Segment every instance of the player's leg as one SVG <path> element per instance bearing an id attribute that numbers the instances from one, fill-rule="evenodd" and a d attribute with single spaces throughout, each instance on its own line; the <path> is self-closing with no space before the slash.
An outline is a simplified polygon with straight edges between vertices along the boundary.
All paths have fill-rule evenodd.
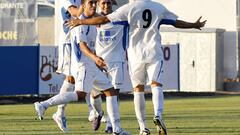
<path id="1" fill-rule="evenodd" d="M 98 72 L 95 83 L 94 82 L 94 87 L 99 88 L 101 89 L 106 96 L 106 103 L 108 115 L 112 124 L 114 134 L 123 134 L 127 135 L 130 133 L 128 133 L 121 128 L 120 119 L 119 109 L 117 97 L 118 93 L 113 87 L 111 83 L 105 75 L 98 69 L 99 72 Z"/>
<path id="2" fill-rule="evenodd" d="M 97 104 L 102 103 L 102 99 L 101 96 L 99 96 L 95 97 L 95 98 L 90 95 L 92 94 L 87 94 L 88 100 L 87 104 L 88 104 L 89 111 L 89 115 L 88 119 L 91 123 L 96 117 L 98 117 L 99 114 L 101 114 L 103 113 L 100 111 L 101 113 L 98 113 L 96 110 L 102 110 L 99 108 L 103 108 Z M 103 115 L 101 119 L 102 124 L 103 123 L 107 123 L 105 122 L 107 121 L 105 116 Z M 99 102 L 96 104 L 92 102 L 94 102 Z M 100 109 L 95 109 L 94 107 L 98 108 Z M 94 99 L 97 98 L 96 100 Z M 87 101 L 87 99 L 85 100 Z M 98 106 L 100 107 L 97 107 Z"/>
<path id="3" fill-rule="evenodd" d="M 85 92 L 77 91 L 75 92 L 69 92 L 58 94 L 47 100 L 40 102 L 36 102 L 34 103 L 39 119 L 42 120 L 45 112 L 50 106 L 54 106 L 68 103 L 73 101 L 77 101 L 81 99 L 84 99 L 86 94 Z"/>
<path id="4" fill-rule="evenodd" d="M 97 112 L 97 115 L 103 116 L 102 103 L 101 93 L 98 91 L 94 89 L 91 91 L 90 97 L 90 101 L 94 111 Z"/>
<path id="5" fill-rule="evenodd" d="M 102 101 L 101 94 L 103 94 L 98 91 L 93 89 L 90 94 L 87 94 L 86 99 L 87 104 L 89 109 L 89 115 L 88 120 L 91 122 L 96 119 L 97 116 L 98 118 L 99 114 L 102 115 L 101 121 L 102 123 L 106 123 L 106 117 L 103 115 L 101 114 L 103 113 L 101 103 L 102 105 Z"/>
<path id="6" fill-rule="evenodd" d="M 115 91 L 113 87 L 109 89 L 108 89 L 104 91 L 103 91 L 106 96 L 106 103 L 108 115 L 112 125 L 113 133 L 115 135 L 130 135 L 130 134 L 121 128 L 120 118 L 119 109 L 117 98 L 117 94 L 116 89 Z"/>
<path id="7" fill-rule="evenodd" d="M 74 85 L 75 81 L 73 76 L 70 75 L 71 55 L 71 44 L 64 44 L 61 46 L 59 46 L 59 64 L 60 62 L 57 72 L 66 75 L 66 77 L 60 90 L 60 93 L 64 93 L 68 91 L 74 91 Z M 66 104 L 63 104 L 58 106 L 56 114 L 55 112 L 52 117 L 53 119 L 57 124 L 61 131 L 66 132 L 68 131 L 66 120 L 65 113 Z M 60 56 L 63 56 L 61 61 L 61 57 Z"/>
<path id="8" fill-rule="evenodd" d="M 146 78 L 146 72 L 145 65 L 144 63 L 140 63 L 130 62 L 129 66 L 131 81 L 134 88 L 134 103 L 135 113 L 139 124 L 140 130 L 140 134 L 141 134 L 146 131 L 149 131 L 146 124 L 146 112 L 145 101 L 144 90 L 144 86 Z"/>
<path id="9" fill-rule="evenodd" d="M 94 89 L 91 91 L 90 97 L 91 96 L 90 98 L 91 104 L 92 105 L 94 110 L 99 114 L 101 115 L 102 113 L 102 103 L 101 92 L 98 91 Z"/>
<path id="10" fill-rule="evenodd" d="M 152 98 L 153 105 L 154 109 L 154 122 L 156 125 L 159 132 L 159 134 L 163 135 L 167 134 L 167 130 L 162 117 L 163 110 L 164 104 L 164 97 L 162 85 L 163 79 L 163 60 L 158 60 L 160 61 L 157 61 L 148 65 L 147 67 L 148 77 L 149 75 L 149 80 L 152 80 L 151 84 Z"/>
<path id="11" fill-rule="evenodd" d="M 88 93 L 85 98 L 86 103 L 87 103 L 89 114 L 88 120 L 91 122 L 93 121 L 97 114 L 96 113 L 92 106 L 91 102 L 91 98 L 92 98 L 90 93 Z"/>
<path id="12" fill-rule="evenodd" d="M 67 122 L 65 114 L 65 110 L 66 104 L 61 104 L 63 105 L 58 105 L 58 107 L 56 113 L 54 113 L 52 117 L 54 121 L 55 121 L 60 129 L 61 130 L 64 132 L 67 132 L 68 130 L 67 126 Z M 68 91 L 74 91 L 74 78 L 71 76 L 66 76 L 66 79 L 64 81 L 62 86 L 60 90 L 60 93 L 64 93 Z"/>
<path id="13" fill-rule="evenodd" d="M 94 114 L 95 112 L 92 122 L 92 126 L 93 130 L 96 130 L 94 131 L 98 130 L 99 126 L 100 128 L 101 121 L 104 115 L 104 111 L 102 109 L 102 103 L 101 92 L 94 89 L 91 92 L 91 94 L 90 98 L 91 104 L 93 108 Z"/>
<path id="14" fill-rule="evenodd" d="M 85 77 L 87 73 L 86 74 L 85 69 L 86 68 L 82 67 L 80 68 L 79 68 L 77 72 L 78 72 L 75 77 L 76 79 L 75 90 L 74 92 L 70 92 L 60 93 L 57 95 L 56 95 L 49 99 L 39 103 L 40 102 L 36 102 L 35 104 L 35 108 L 38 114 L 40 120 L 41 118 L 42 120 L 45 111 L 48 107 L 53 106 L 59 105 L 61 104 L 65 104 L 73 101 L 77 101 L 81 99 L 85 99 L 86 94 L 87 92 L 82 91 L 85 86 L 83 83 L 82 85 L 83 81 L 81 80 L 84 80 L 88 77 Z M 89 84 L 88 82 L 87 84 L 92 85 L 93 83 L 94 82 L 90 80 L 92 79 L 88 79 Z M 91 90 L 91 87 L 90 88 Z"/>
<path id="15" fill-rule="evenodd" d="M 64 93 L 68 91 L 74 91 L 74 82 L 69 80 L 70 77 L 68 76 L 66 76 L 66 78 L 63 83 L 60 90 L 60 93 Z M 66 106 L 64 103 L 63 105 L 59 105 L 57 110 L 56 115 L 60 117 L 65 117 L 65 113 L 64 112 Z M 73 80 L 74 80 L 74 79 L 72 76 Z"/>
<path id="16" fill-rule="evenodd" d="M 71 62 L 71 44 L 65 43 L 67 44 L 64 44 L 60 47 L 59 45 L 59 48 L 64 47 L 62 48 L 64 49 L 59 49 L 59 61 L 61 61 L 60 63 L 63 63 L 59 65 L 61 67 L 57 67 L 61 70 L 58 70 L 58 73 L 62 73 L 62 74 L 66 75 L 66 77 L 60 90 L 60 93 L 64 93 L 68 91 L 74 91 L 74 87 L 75 81 L 73 76 L 71 76 L 71 70 L 70 72 Z M 66 106 L 67 105 L 59 105 L 56 113 L 56 116 L 61 117 L 65 117 L 64 111 Z M 61 55 L 63 55 L 62 61 L 61 59 Z"/>
<path id="17" fill-rule="evenodd" d="M 114 88 L 114 89 L 117 93 L 118 96 L 119 90 L 123 88 L 124 76 L 124 62 L 109 62 L 111 63 L 107 63 L 108 70 L 106 74 L 108 78 L 111 82 Z M 105 132 L 110 134 L 111 132 L 112 134 L 112 125 L 110 120 L 108 116 L 108 118 L 106 124 Z M 119 97 L 118 99 L 118 104 L 119 102 Z"/>
<path id="18" fill-rule="evenodd" d="M 109 116 L 107 114 L 106 122 L 105 133 L 110 134 L 114 131 L 113 130 L 111 122 Z"/>

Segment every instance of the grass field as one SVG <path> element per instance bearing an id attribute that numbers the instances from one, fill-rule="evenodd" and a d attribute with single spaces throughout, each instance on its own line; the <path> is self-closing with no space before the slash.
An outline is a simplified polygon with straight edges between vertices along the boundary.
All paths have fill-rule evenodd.
<path id="1" fill-rule="evenodd" d="M 182 97 L 166 98 L 164 116 L 169 135 L 240 135 L 240 96 L 211 96 L 205 97 Z M 51 118 L 52 113 L 56 110 L 56 107 L 49 108 L 46 113 L 43 121 L 36 120 L 35 112 L 32 104 L 27 104 L 23 105 L 0 105 L 0 135 L 53 135 L 62 134 Z M 92 131 L 91 127 L 91 123 L 87 121 L 87 106 L 83 103 L 72 103 L 74 104 L 69 104 L 66 111 L 68 119 L 68 126 L 71 131 L 67 134 L 90 135 L 101 135 L 105 134 L 103 131 L 106 124 L 102 124 L 101 128 L 96 132 Z M 135 116 L 132 101 L 121 101 L 120 105 L 121 113 L 122 127 L 134 135 L 138 134 L 137 130 L 138 126 Z M 150 129 L 152 135 L 157 135 L 156 130 L 152 121 L 153 114 L 152 113 L 152 102 L 148 99 L 146 103 L 147 109 L 147 123 Z M 105 109 L 105 102 L 102 107 Z"/>

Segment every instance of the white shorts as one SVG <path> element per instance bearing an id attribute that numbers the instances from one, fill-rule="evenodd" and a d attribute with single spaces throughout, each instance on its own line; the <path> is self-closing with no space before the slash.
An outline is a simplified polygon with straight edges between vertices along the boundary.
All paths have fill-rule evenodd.
<path id="1" fill-rule="evenodd" d="M 58 60 L 58 69 L 55 71 L 58 73 L 62 73 L 68 76 L 71 75 L 70 69 L 71 67 L 70 68 L 71 62 L 71 44 L 69 43 L 61 45 L 58 48 L 58 52 L 59 50 L 58 55 L 59 53 Z"/>
<path id="2" fill-rule="evenodd" d="M 138 85 L 145 85 L 147 82 L 147 80 L 151 81 L 155 81 L 162 84 L 163 82 L 163 60 L 159 60 L 151 63 L 141 63 L 133 62 L 128 64 L 130 64 L 129 68 L 131 81 L 134 88 L 135 87 Z"/>
<path id="3" fill-rule="evenodd" d="M 90 94 L 92 97 L 95 97 L 100 95 L 103 94 L 101 91 L 94 89 L 93 88 Z"/>
<path id="4" fill-rule="evenodd" d="M 114 87 L 116 89 L 120 89 L 120 91 L 123 87 L 124 79 L 124 62 L 111 62 L 107 63 L 107 71 L 106 75 L 108 79 L 109 77 L 109 79 Z"/>
<path id="5" fill-rule="evenodd" d="M 95 64 L 88 64 L 84 63 L 86 64 L 81 65 L 78 69 L 76 74 L 74 74 L 75 82 L 75 90 L 80 91 L 87 92 L 85 93 L 90 93 L 92 89 L 99 90 L 99 91 L 103 91 L 105 90 L 113 87 L 110 81 L 103 72 L 98 69 Z"/>

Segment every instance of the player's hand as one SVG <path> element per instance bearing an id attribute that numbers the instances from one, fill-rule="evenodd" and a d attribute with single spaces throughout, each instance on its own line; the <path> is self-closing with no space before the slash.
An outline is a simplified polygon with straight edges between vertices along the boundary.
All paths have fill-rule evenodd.
<path id="1" fill-rule="evenodd" d="M 195 28 L 201 30 L 201 28 L 205 26 L 207 20 L 205 20 L 201 22 L 201 20 L 202 16 L 200 16 L 198 20 L 194 23 Z"/>
<path id="2" fill-rule="evenodd" d="M 77 18 L 75 19 L 71 19 L 64 24 L 66 25 L 71 29 L 82 24 L 80 23 L 81 21 L 81 20 Z"/>
<path id="3" fill-rule="evenodd" d="M 98 66 L 100 70 L 102 70 L 106 71 L 106 64 L 104 60 L 100 57 L 96 57 L 95 62 L 97 66 Z"/>

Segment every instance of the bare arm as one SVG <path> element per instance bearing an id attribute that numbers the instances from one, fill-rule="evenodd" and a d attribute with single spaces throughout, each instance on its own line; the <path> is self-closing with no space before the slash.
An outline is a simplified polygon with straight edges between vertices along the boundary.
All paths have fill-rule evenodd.
<path id="1" fill-rule="evenodd" d="M 77 18 L 78 17 L 82 14 L 84 10 L 83 9 L 83 5 L 81 5 L 78 10 L 77 14 Z"/>
<path id="2" fill-rule="evenodd" d="M 95 61 L 96 65 L 101 69 L 105 70 L 106 66 L 106 64 L 102 58 L 100 57 L 99 57 L 90 50 L 85 42 L 81 42 L 80 45 L 80 49 L 86 56 L 90 58 L 94 61 Z"/>
<path id="3" fill-rule="evenodd" d="M 204 27 L 207 20 L 200 22 L 202 21 L 200 21 L 202 17 L 201 17 L 194 23 L 187 22 L 180 20 L 176 20 L 176 22 L 174 26 L 174 27 L 179 28 L 193 28 L 201 30 L 202 27 Z"/>
<path id="4" fill-rule="evenodd" d="M 73 19 L 69 20 L 66 24 L 67 25 L 71 28 L 81 25 L 97 25 L 104 24 L 110 22 L 110 20 L 105 16 L 98 16 L 100 17 L 96 17 L 88 19 L 80 19 L 76 18 L 78 19 Z"/>

